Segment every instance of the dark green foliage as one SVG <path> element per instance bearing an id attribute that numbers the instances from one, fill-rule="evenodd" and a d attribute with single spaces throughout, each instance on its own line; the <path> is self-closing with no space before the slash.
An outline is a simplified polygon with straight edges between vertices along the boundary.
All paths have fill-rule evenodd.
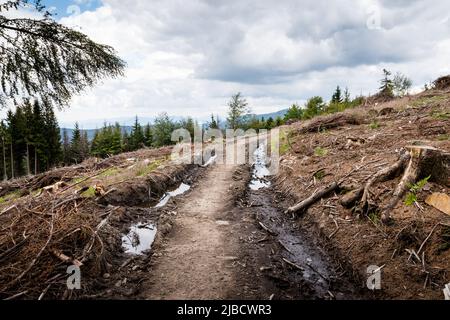
<path id="1" fill-rule="evenodd" d="M 133 126 L 132 131 L 129 138 L 129 148 L 132 150 L 136 150 L 141 148 L 144 147 L 145 143 L 145 138 L 143 130 L 138 120 L 138 117 L 136 116 L 134 125 Z"/>
<path id="2" fill-rule="evenodd" d="M 299 120 L 301 119 L 303 115 L 303 111 L 297 104 L 293 104 L 288 110 L 284 118 L 285 121 L 292 120 Z"/>
<path id="3" fill-rule="evenodd" d="M 239 128 L 243 123 L 243 118 L 249 111 L 247 100 L 243 98 L 240 92 L 231 97 L 231 99 L 228 104 L 229 109 L 228 114 L 227 120 L 229 128 L 235 130 Z"/>
<path id="4" fill-rule="evenodd" d="M 219 119 L 217 115 L 217 119 L 215 119 L 213 113 L 211 116 L 211 122 L 209 124 L 209 128 L 214 129 L 219 129 Z"/>
<path id="5" fill-rule="evenodd" d="M 0 107 L 9 104 L 22 105 L 26 99 L 31 98 L 61 107 L 66 106 L 73 95 L 94 84 L 103 77 L 115 77 L 121 75 L 125 64 L 121 59 L 116 56 L 114 49 L 108 46 L 95 43 L 82 33 L 71 29 L 56 22 L 39 1 L 16 0 L 6 2 L 0 5 L 0 58 L 2 62 L 0 72 L 1 89 L 0 94 Z M 9 18 L 1 13 L 10 10 L 17 10 L 30 3 L 40 17 L 36 19 L 26 18 Z"/>
<path id="6" fill-rule="evenodd" d="M 164 112 L 158 115 L 154 122 L 153 129 L 153 147 L 159 147 L 174 144 L 171 140 L 171 136 L 172 132 L 176 129 L 175 123 L 169 118 L 168 114 Z"/>
<path id="7" fill-rule="evenodd" d="M 304 118 L 306 119 L 310 119 L 314 117 L 323 113 L 325 109 L 325 104 L 322 98 L 323 97 L 316 96 L 309 99 L 306 104 L 306 108 L 304 114 Z"/>
<path id="8" fill-rule="evenodd" d="M 70 149 L 69 155 L 71 161 L 77 164 L 80 163 L 89 156 L 89 143 L 86 132 L 81 132 L 78 123 L 75 123 L 75 127 L 73 133 Z"/>
<path id="9" fill-rule="evenodd" d="M 14 112 L 9 110 L 7 114 L 6 124 L 2 122 L 0 130 L 2 143 L 1 150 L 2 163 L 1 170 L 2 176 L 15 177 L 27 174 L 43 172 L 58 164 L 61 156 L 61 148 L 59 128 L 55 115 L 51 106 L 46 103 L 43 107 L 37 100 L 32 104 L 27 99 L 22 105 L 18 106 Z"/>
<path id="10" fill-rule="evenodd" d="M 340 88 L 338 85 L 333 95 L 332 96 L 331 103 L 338 104 L 342 103 L 343 102 L 341 89 Z"/>
<path id="11" fill-rule="evenodd" d="M 118 154 L 123 151 L 122 134 L 122 130 L 119 124 L 117 122 L 114 126 L 108 125 L 105 123 L 103 129 L 97 130 L 92 141 L 91 146 L 91 155 L 99 157 L 106 157 Z"/>
<path id="12" fill-rule="evenodd" d="M 379 95 L 380 95 L 384 97 L 393 98 L 394 96 L 394 86 L 393 81 L 390 77 L 392 73 L 389 71 L 385 69 L 383 69 L 384 78 L 380 81 L 381 85 Z"/>

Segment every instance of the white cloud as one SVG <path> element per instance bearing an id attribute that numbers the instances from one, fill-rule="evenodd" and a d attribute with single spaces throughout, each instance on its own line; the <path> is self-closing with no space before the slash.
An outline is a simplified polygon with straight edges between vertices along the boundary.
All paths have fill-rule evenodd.
<path id="1" fill-rule="evenodd" d="M 73 107 L 58 116 L 65 122 L 96 118 L 128 117 L 136 114 L 148 118 L 163 110 L 173 115 L 206 117 L 211 113 L 225 113 L 225 106 L 229 96 L 239 90 L 248 98 L 254 112 L 275 111 L 294 102 L 301 102 L 313 95 L 321 95 L 328 99 L 335 85 L 348 86 L 353 94 L 374 93 L 377 89 L 382 67 L 408 74 L 418 87 L 442 74 L 449 72 L 450 43 L 447 39 L 450 29 L 448 1 L 442 0 L 431 3 L 422 0 L 410 1 L 362 1 L 340 0 L 336 1 L 316 0 L 243 1 L 235 0 L 225 1 L 137 0 L 131 1 L 105 0 L 99 9 L 62 19 L 62 23 L 77 27 L 97 41 L 112 45 L 129 64 L 123 79 L 109 80 L 76 98 L 72 102 Z M 381 30 L 367 29 L 368 9 L 374 6 L 380 9 Z"/>

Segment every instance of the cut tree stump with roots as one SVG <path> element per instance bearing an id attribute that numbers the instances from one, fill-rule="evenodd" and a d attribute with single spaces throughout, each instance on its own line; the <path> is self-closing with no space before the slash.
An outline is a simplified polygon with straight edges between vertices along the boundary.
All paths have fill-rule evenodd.
<path id="1" fill-rule="evenodd" d="M 354 190 L 346 195 L 341 200 L 341 204 L 347 208 L 357 203 L 356 212 L 362 214 L 366 214 L 369 210 L 371 206 L 370 193 L 372 186 L 379 183 L 395 179 L 401 175 L 401 179 L 394 191 L 389 201 L 381 210 L 381 218 L 384 223 L 391 221 L 391 213 L 398 203 L 416 181 L 430 176 L 430 181 L 443 185 L 449 186 L 450 170 L 450 153 L 428 146 L 407 146 L 400 156 L 397 162 L 373 175 L 361 188 Z"/>

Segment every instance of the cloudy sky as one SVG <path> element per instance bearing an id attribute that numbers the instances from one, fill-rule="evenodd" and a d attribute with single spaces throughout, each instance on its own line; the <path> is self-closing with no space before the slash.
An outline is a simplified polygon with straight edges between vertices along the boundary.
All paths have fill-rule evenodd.
<path id="1" fill-rule="evenodd" d="M 165 110 L 171 115 L 204 118 L 213 113 L 225 116 L 227 99 L 234 93 L 240 91 L 248 100 L 253 112 L 262 113 L 280 110 L 295 102 L 302 103 L 309 97 L 319 94 L 328 100 L 336 86 L 348 87 L 353 95 L 375 93 L 382 68 L 403 72 L 411 77 L 417 90 L 427 82 L 450 72 L 450 5 L 448 0 L 427 1 L 423 0 L 364 0 L 360 1 L 346 0 L 257 0 L 253 1 L 231 0 L 75 0 L 43 0 L 50 7 L 54 6 L 60 22 L 80 30 L 99 42 L 112 45 L 128 64 L 124 78 L 108 80 L 73 99 L 71 109 L 58 113 L 61 124 L 67 125 L 77 120 L 89 127 L 90 119 L 104 120 L 134 116 L 151 117 Z"/>

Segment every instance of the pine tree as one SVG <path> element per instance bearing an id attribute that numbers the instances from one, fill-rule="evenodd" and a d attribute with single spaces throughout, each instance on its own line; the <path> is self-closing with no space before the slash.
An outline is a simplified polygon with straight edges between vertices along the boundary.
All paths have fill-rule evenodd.
<path id="1" fill-rule="evenodd" d="M 152 146 L 153 142 L 153 129 L 149 122 L 145 127 L 144 130 L 144 134 L 145 140 L 144 142 L 145 146 L 150 147 Z"/>
<path id="2" fill-rule="evenodd" d="M 81 140 L 82 139 L 81 134 L 81 129 L 80 131 L 78 122 L 76 122 L 74 128 L 70 145 L 70 156 L 71 162 L 79 163 L 82 161 Z"/>
<path id="3" fill-rule="evenodd" d="M 242 118 L 245 114 L 249 112 L 248 104 L 246 100 L 247 99 L 242 98 L 242 97 L 241 93 L 237 93 L 231 97 L 231 99 L 228 104 L 229 109 L 227 121 L 228 121 L 229 128 L 236 130 L 240 124 L 241 126 Z"/>
<path id="4" fill-rule="evenodd" d="M 132 131 L 130 135 L 130 146 L 131 150 L 136 150 L 140 149 L 144 145 L 145 139 L 143 131 L 141 125 L 139 124 L 138 117 L 136 116 L 134 125 L 133 126 Z"/>
<path id="5" fill-rule="evenodd" d="M 217 122 L 216 119 L 215 119 L 213 114 L 211 114 L 211 122 L 209 124 L 209 128 L 214 129 L 218 129 L 219 127 Z"/>
<path id="6" fill-rule="evenodd" d="M 339 104 L 343 102 L 341 89 L 340 88 L 338 85 L 333 95 L 332 96 L 331 103 L 335 104 Z"/>
<path id="7" fill-rule="evenodd" d="M 393 93 L 394 87 L 393 81 L 390 79 L 391 73 L 391 72 L 385 69 L 383 69 L 384 78 L 381 80 L 380 81 L 381 85 L 379 94 L 383 96 L 383 97 L 392 98 L 394 97 L 394 91 Z"/>
<path id="8" fill-rule="evenodd" d="M 63 132 L 63 140 L 62 144 L 63 162 L 66 166 L 67 165 L 71 163 L 70 154 L 71 151 L 70 140 L 66 129 L 64 129 Z"/>
<path id="9" fill-rule="evenodd" d="M 308 119 L 310 119 L 324 112 L 325 105 L 323 101 L 323 98 L 319 96 L 316 96 L 311 98 L 307 101 L 305 110 L 303 114 L 303 118 Z"/>
<path id="10" fill-rule="evenodd" d="M 60 128 L 57 121 L 53 108 L 51 104 L 45 101 L 43 111 L 44 127 L 43 137 L 40 137 L 41 144 L 45 145 L 46 149 L 43 153 L 47 155 L 47 162 L 43 164 L 45 166 L 42 168 L 48 170 L 59 163 L 61 159 L 61 141 Z M 41 142 L 46 140 L 46 145 Z"/>
<path id="11" fill-rule="evenodd" d="M 119 123 L 116 123 L 114 127 L 112 130 L 111 134 L 110 153 L 113 155 L 119 154 L 122 150 L 122 131 L 121 127 Z"/>
<path id="12" fill-rule="evenodd" d="M 303 110 L 296 104 L 293 104 L 288 110 L 284 117 L 285 121 L 290 120 L 294 120 L 301 119 L 303 114 Z"/>

